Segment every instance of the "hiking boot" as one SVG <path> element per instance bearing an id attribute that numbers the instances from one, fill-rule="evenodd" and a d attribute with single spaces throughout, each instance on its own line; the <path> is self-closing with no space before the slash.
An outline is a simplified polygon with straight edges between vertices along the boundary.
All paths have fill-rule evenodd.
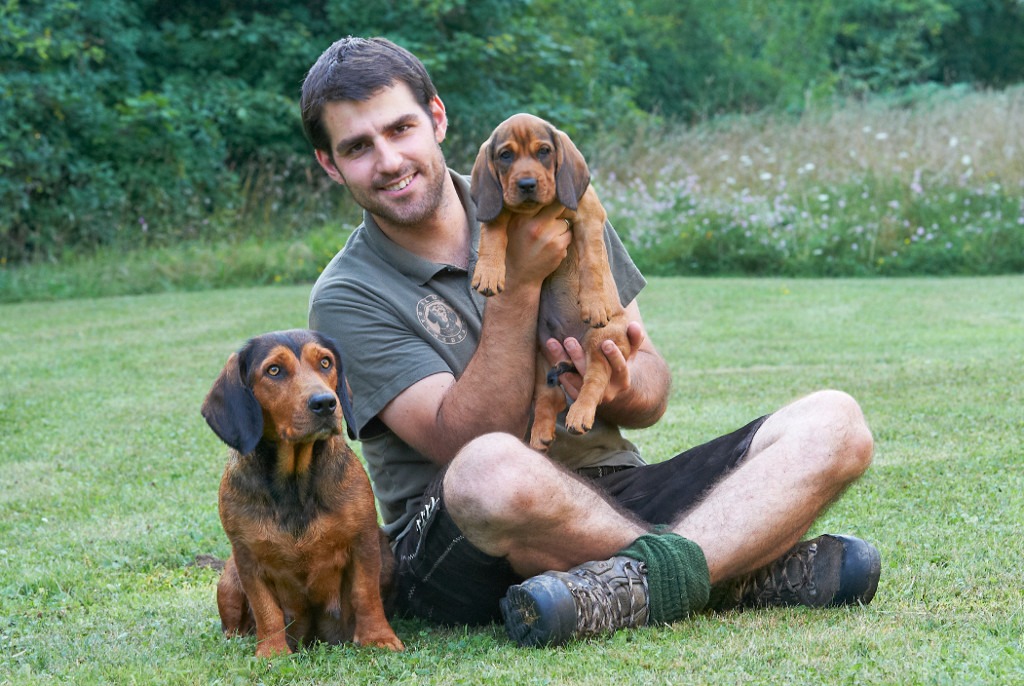
<path id="1" fill-rule="evenodd" d="M 856 603 L 867 605 L 875 595 L 880 574 L 880 554 L 874 546 L 858 538 L 836 535 L 822 535 L 817 538 L 799 543 L 776 561 L 752 573 L 729 581 L 713 589 L 708 609 L 727 609 L 784 606 L 831 607 Z"/>
<path id="2" fill-rule="evenodd" d="M 617 555 L 607 560 L 584 563 L 566 572 L 551 571 L 535 576 L 509 588 L 500 605 L 508 636 L 521 646 L 561 645 L 572 639 L 611 633 L 619 629 L 646 625 L 649 615 L 646 564 L 632 558 Z"/>

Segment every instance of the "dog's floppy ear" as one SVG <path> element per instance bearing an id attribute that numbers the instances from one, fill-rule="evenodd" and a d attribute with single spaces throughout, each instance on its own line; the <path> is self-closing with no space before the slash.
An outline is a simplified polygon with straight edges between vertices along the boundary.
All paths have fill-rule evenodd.
<path id="1" fill-rule="evenodd" d="M 590 182 L 589 169 L 583 156 L 568 135 L 552 127 L 552 138 L 556 143 L 557 148 L 555 180 L 556 184 L 556 195 L 560 203 L 568 209 L 575 211 Z"/>
<path id="2" fill-rule="evenodd" d="M 494 168 L 492 158 L 492 151 L 494 140 L 493 134 L 480 148 L 471 173 L 471 196 L 476 206 L 478 220 L 485 223 L 490 222 L 498 217 L 504 206 L 502 190 L 498 176 Z"/>
<path id="3" fill-rule="evenodd" d="M 233 353 L 230 357 L 205 399 L 202 408 L 202 414 L 213 431 L 222 441 L 243 455 L 251 453 L 259 442 L 263 432 L 263 417 L 261 408 L 244 376 L 244 364 L 240 363 L 241 357 L 240 353 Z"/>

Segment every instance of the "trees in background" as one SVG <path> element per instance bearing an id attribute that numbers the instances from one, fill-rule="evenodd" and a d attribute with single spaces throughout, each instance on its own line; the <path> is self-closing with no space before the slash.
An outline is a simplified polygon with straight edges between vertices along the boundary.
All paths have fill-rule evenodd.
<path id="1" fill-rule="evenodd" d="M 861 96 L 932 83 L 1001 87 L 1024 79 L 1024 4 L 1015 0 L 731 0 L 710 3 L 676 0 L 411 0 L 0 0 L 0 263 L 57 257 L 65 250 L 213 237 L 243 229 L 254 220 L 254 203 L 271 223 L 309 201 L 309 185 L 321 179 L 301 133 L 296 102 L 305 71 L 331 41 L 345 35 L 385 35 L 420 55 L 432 73 L 452 118 L 448 157 L 463 167 L 492 126 L 512 112 L 530 109 L 575 134 L 629 127 L 637 119 L 658 118 L 691 122 L 724 114 L 773 108 L 796 111 L 836 96 Z"/>

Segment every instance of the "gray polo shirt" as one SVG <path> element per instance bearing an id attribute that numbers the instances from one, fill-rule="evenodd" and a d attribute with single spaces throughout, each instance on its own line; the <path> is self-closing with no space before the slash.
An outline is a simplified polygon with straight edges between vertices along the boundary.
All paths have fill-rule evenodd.
<path id="1" fill-rule="evenodd" d="M 390 431 L 377 417 L 380 411 L 406 388 L 426 377 L 441 372 L 460 377 L 478 346 L 486 299 L 471 288 L 469 278 L 475 266 L 480 230 L 466 178 L 451 171 L 456 188 L 470 220 L 472 252 L 468 269 L 430 262 L 393 243 L 364 211 L 363 222 L 352 234 L 343 249 L 328 264 L 312 289 L 309 306 L 309 326 L 337 340 L 353 397 L 355 418 L 350 430 L 359 438 L 389 537 L 398 537 L 421 507 L 423 493 L 440 469 Z M 564 431 L 564 412 L 549 456 L 571 469 L 592 466 L 644 464 L 635 446 L 622 437 L 617 427 L 597 421 L 591 431 L 580 437 Z M 610 262 L 623 305 L 631 302 L 646 284 L 610 225 L 605 228 Z"/>

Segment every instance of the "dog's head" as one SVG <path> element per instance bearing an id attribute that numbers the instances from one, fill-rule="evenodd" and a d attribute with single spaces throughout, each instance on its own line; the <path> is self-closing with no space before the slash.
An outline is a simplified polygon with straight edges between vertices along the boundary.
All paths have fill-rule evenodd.
<path id="1" fill-rule="evenodd" d="M 514 212 L 531 213 L 556 201 L 571 210 L 575 210 L 590 181 L 589 171 L 584 158 L 568 136 L 543 119 L 529 114 L 521 113 L 512 116 L 500 124 L 480 149 L 471 173 L 471 195 L 477 207 L 478 219 L 483 222 L 493 221 L 505 209 Z"/>
<path id="2" fill-rule="evenodd" d="M 305 443 L 326 438 L 341 431 L 342 411 L 347 421 L 352 416 L 339 354 L 334 341 L 318 332 L 298 329 L 268 333 L 251 339 L 237 352 L 231 355 L 203 403 L 202 414 L 217 436 L 228 445 L 243 454 L 251 453 L 263 437 L 275 442 Z"/>

